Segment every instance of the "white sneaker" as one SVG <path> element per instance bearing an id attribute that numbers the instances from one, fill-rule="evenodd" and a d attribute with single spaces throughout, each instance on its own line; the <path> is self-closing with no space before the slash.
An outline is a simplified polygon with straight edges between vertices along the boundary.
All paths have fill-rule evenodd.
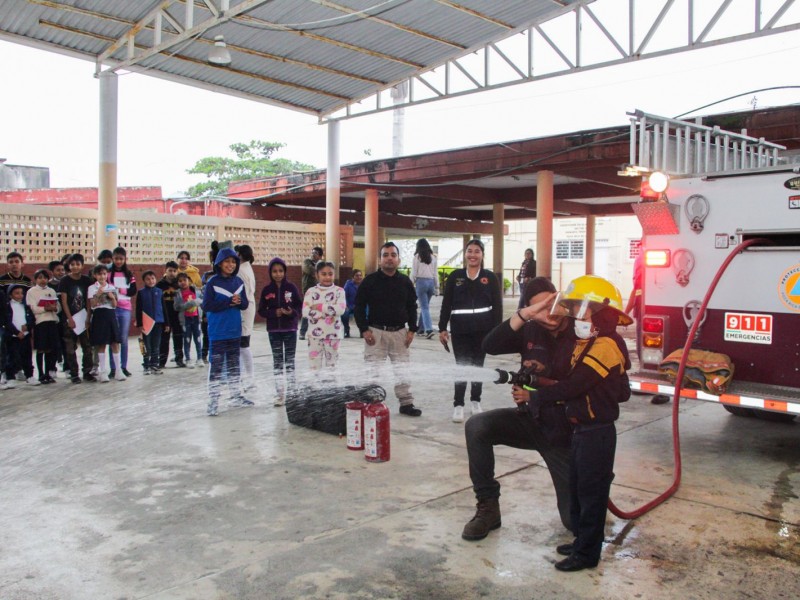
<path id="1" fill-rule="evenodd" d="M 456 423 L 460 423 L 464 421 L 464 406 L 455 406 L 453 412 L 452 421 Z"/>
<path id="2" fill-rule="evenodd" d="M 23 382 L 27 380 L 26 375 L 25 377 L 24 371 L 18 371 L 16 374 L 16 380 L 19 381 L 23 381 Z"/>
<path id="3" fill-rule="evenodd" d="M 117 381 L 123 381 L 127 380 L 127 378 L 121 370 L 117 370 L 115 373 L 114 379 Z"/>
<path id="4" fill-rule="evenodd" d="M 95 377 L 99 377 L 98 369 L 94 367 L 90 370 L 90 375 L 94 376 Z"/>
<path id="5" fill-rule="evenodd" d="M 474 401 L 472 401 L 471 404 L 472 413 L 473 415 L 482 413 L 483 411 L 482 407 L 480 402 Z"/>
<path id="6" fill-rule="evenodd" d="M 98 375 L 97 376 L 97 380 L 102 383 L 106 383 L 110 381 L 110 380 L 107 373 L 102 373 Z"/>
<path id="7" fill-rule="evenodd" d="M 13 380 L 8 380 L 3 383 L 4 387 L 4 389 L 12 389 L 16 388 L 17 382 L 16 384 L 16 380 L 11 379 Z"/>
<path id="8" fill-rule="evenodd" d="M 273 406 L 277 407 L 284 406 L 285 402 L 284 398 L 279 396 L 278 398 L 277 396 L 273 403 Z"/>
<path id="9" fill-rule="evenodd" d="M 2 373 L 0 376 L 0 384 L 4 385 L 7 383 L 7 379 L 5 373 Z"/>
<path id="10" fill-rule="evenodd" d="M 185 362 L 187 368 L 194 369 L 196 365 L 196 361 L 194 361 L 187 359 Z"/>
<path id="11" fill-rule="evenodd" d="M 37 379 L 35 377 L 31 376 L 32 377 L 27 378 L 26 383 L 30 385 L 36 386 L 37 385 L 41 385 L 41 382 Z"/>
<path id="12" fill-rule="evenodd" d="M 206 361 L 199 359 L 196 362 L 196 366 L 201 368 L 206 366 L 208 364 L 207 361 Z"/>
<path id="13" fill-rule="evenodd" d="M 58 376 L 58 370 L 48 371 L 49 378 L 50 377 L 55 380 Z"/>

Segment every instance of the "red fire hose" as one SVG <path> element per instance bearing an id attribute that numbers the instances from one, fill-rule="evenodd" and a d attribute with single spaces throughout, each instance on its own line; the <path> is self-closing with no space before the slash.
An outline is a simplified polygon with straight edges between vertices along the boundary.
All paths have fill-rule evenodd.
<path id="1" fill-rule="evenodd" d="M 609 499 L 608 508 L 617 517 L 630 520 L 640 517 L 662 503 L 674 494 L 680 486 L 682 469 L 680 447 L 679 422 L 679 409 L 680 391 L 686 363 L 691 345 L 704 313 L 716 287 L 723 274 L 734 257 L 747 247 L 757 244 L 769 244 L 769 240 L 757 238 L 748 240 L 740 244 L 732 251 L 719 268 L 713 280 L 694 319 L 683 348 L 683 352 L 676 377 L 675 390 L 673 401 L 672 419 L 673 431 L 673 451 L 675 470 L 672 484 L 668 489 L 654 499 L 639 508 L 629 512 L 621 510 Z"/>

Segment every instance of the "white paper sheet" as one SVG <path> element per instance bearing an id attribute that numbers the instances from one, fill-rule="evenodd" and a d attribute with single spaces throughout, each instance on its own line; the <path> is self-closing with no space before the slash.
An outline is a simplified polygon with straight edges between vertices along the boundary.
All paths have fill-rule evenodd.
<path id="1" fill-rule="evenodd" d="M 87 313 L 86 309 L 82 309 L 76 313 L 72 315 L 73 320 L 75 324 L 73 330 L 76 335 L 81 335 L 86 329 Z"/>

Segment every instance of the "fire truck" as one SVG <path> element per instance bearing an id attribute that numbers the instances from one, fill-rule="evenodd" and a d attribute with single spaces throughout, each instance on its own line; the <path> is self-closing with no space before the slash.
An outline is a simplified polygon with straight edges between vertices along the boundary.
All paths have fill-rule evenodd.
<path id="1" fill-rule="evenodd" d="M 800 414 L 800 156 L 794 156 L 782 146 L 748 136 L 746 131 L 732 132 L 694 122 L 665 118 L 638 111 L 630 114 L 631 138 L 630 161 L 623 173 L 642 178 L 642 198 L 633 207 L 643 229 L 641 317 L 636 330 L 641 368 L 630 376 L 633 392 L 674 396 L 674 384 L 658 372 L 659 363 L 674 350 L 684 347 L 691 326 L 700 319 L 690 347 L 729 355 L 735 367 L 732 381 L 725 392 L 718 395 L 683 385 L 680 397 L 720 403 L 725 410 L 737 416 L 788 422 Z M 730 259 L 724 272 L 720 269 Z"/>

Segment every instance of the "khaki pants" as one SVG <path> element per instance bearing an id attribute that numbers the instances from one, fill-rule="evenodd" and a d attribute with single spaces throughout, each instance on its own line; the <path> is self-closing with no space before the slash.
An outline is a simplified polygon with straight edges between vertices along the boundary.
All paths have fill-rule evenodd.
<path id="1" fill-rule="evenodd" d="M 409 362 L 409 350 L 405 345 L 407 334 L 407 329 L 391 332 L 370 327 L 376 343 L 372 346 L 365 344 L 364 358 L 370 368 L 373 378 L 377 378 L 380 365 L 388 358 L 391 362 L 395 381 L 394 391 L 401 406 L 413 404 L 414 400 L 410 390 L 410 385 L 403 380 L 403 374 Z"/>

